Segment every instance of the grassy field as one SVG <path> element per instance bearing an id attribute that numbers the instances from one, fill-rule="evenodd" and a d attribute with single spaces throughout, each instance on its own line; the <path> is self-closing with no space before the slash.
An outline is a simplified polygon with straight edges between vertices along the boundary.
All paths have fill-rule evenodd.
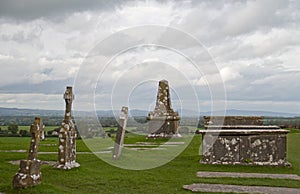
<path id="1" fill-rule="evenodd" d="M 19 166 L 7 163 L 13 160 L 27 159 L 27 153 L 10 153 L 0 152 L 0 192 L 11 193 L 191 193 L 181 188 L 184 184 L 199 183 L 218 183 L 248 185 L 261 185 L 287 187 L 295 187 L 300 188 L 300 181 L 283 180 L 248 178 L 196 178 L 196 171 L 217 171 L 240 172 L 280 173 L 290 173 L 300 175 L 300 132 L 295 130 L 288 135 L 288 161 L 294 165 L 290 168 L 284 167 L 239 166 L 205 165 L 199 163 L 200 158 L 199 150 L 201 139 L 201 135 L 195 135 L 193 139 L 189 145 L 180 155 L 170 162 L 160 167 L 148 170 L 142 170 L 138 171 L 121 169 L 108 164 L 91 154 L 77 154 L 77 161 L 81 164 L 80 168 L 64 171 L 58 170 L 44 164 L 41 169 L 43 178 L 41 184 L 32 188 L 22 189 L 12 189 L 12 179 L 14 175 L 18 170 Z M 0 139 L 0 150 L 27 150 L 30 142 L 29 138 L 15 137 L 4 137 Z M 49 138 L 45 141 L 42 141 L 38 151 L 43 152 L 57 152 L 57 146 L 50 146 L 58 143 L 58 138 Z M 57 161 L 57 154 L 39 154 L 39 160 Z M 82 140 L 77 140 L 77 152 L 85 152 L 89 151 Z M 143 138 L 128 135 L 125 139 L 125 143 L 132 143 L 143 140 Z"/>
<path id="2" fill-rule="evenodd" d="M 52 130 L 60 126 L 45 126 L 44 131 L 45 129 L 45 132 Z M 18 126 L 18 129 L 21 130 L 25 130 L 30 131 L 30 126 Z M 2 131 L 3 130 L 7 130 L 8 126 L 1 126 Z"/>

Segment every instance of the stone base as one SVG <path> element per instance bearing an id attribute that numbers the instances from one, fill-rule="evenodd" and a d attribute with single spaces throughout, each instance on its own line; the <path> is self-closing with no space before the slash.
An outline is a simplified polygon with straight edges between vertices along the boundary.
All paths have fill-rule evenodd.
<path id="1" fill-rule="evenodd" d="M 41 175 L 40 168 L 41 164 L 40 160 L 21 160 L 20 163 L 20 168 L 18 173 L 16 173 L 13 179 L 13 187 L 18 188 L 24 188 L 31 187 L 33 186 L 41 183 Z"/>
<path id="2" fill-rule="evenodd" d="M 80 164 L 75 161 L 71 162 L 68 162 L 64 164 L 58 163 L 54 165 L 54 168 L 66 170 L 69 170 L 73 168 L 77 168 L 80 167 Z"/>

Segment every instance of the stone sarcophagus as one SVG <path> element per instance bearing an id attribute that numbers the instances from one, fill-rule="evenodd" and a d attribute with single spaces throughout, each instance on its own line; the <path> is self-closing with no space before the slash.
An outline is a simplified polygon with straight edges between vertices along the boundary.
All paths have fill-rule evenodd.
<path id="1" fill-rule="evenodd" d="M 204 123 L 206 128 L 210 126 L 216 126 L 220 125 L 221 126 L 237 126 L 244 125 L 242 126 L 248 125 L 252 125 L 250 126 L 257 125 L 262 126 L 263 124 L 263 120 L 264 118 L 260 116 L 225 116 L 227 117 L 219 116 L 204 116 Z"/>
<path id="2" fill-rule="evenodd" d="M 169 86 L 168 81 L 162 79 L 159 83 L 155 109 L 148 114 L 147 118 L 149 125 L 149 131 L 150 135 L 147 136 L 150 137 L 159 137 L 157 136 L 166 137 L 176 135 L 178 135 L 178 125 L 180 118 L 178 112 L 175 112 L 172 108 L 171 103 L 170 90 Z"/>
<path id="3" fill-rule="evenodd" d="M 202 138 L 202 160 L 199 162 L 206 164 L 233 164 L 256 165 L 287 166 L 291 165 L 286 161 L 286 134 L 290 131 L 281 129 L 277 126 L 266 126 L 262 125 L 263 117 L 237 117 L 238 121 L 234 121 L 234 117 L 224 118 L 225 124 L 223 125 L 215 120 L 223 120 L 219 117 L 212 117 L 210 121 L 207 116 L 205 119 L 207 125 L 205 126 L 206 130 L 201 130 Z"/>

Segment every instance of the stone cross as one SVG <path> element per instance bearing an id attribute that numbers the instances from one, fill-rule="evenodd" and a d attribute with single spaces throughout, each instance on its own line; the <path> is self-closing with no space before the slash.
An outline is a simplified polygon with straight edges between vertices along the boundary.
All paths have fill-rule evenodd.
<path id="1" fill-rule="evenodd" d="M 36 117 L 34 122 L 31 126 L 30 128 L 31 140 L 30 147 L 29 151 L 28 160 L 36 160 L 37 156 L 38 146 L 39 144 L 41 131 L 45 131 L 43 130 L 43 126 L 42 119 Z"/>
<path id="2" fill-rule="evenodd" d="M 69 123 L 71 119 L 71 115 L 72 103 L 74 99 L 74 94 L 72 92 L 72 87 L 68 86 L 66 89 L 65 94 L 64 92 L 64 97 L 66 105 L 65 116 L 64 121 L 65 123 Z"/>
<path id="3" fill-rule="evenodd" d="M 68 86 L 65 93 L 64 92 L 64 97 L 66 105 L 65 116 L 61 126 L 61 128 L 59 132 L 59 143 L 58 158 L 58 162 L 55 166 L 56 168 L 65 169 L 69 169 L 80 166 L 76 161 L 76 140 L 77 134 L 76 132 L 74 123 L 73 123 L 71 115 L 72 103 L 74 99 L 74 95 L 72 92 L 72 87 Z"/>
<path id="4" fill-rule="evenodd" d="M 149 122 L 149 131 L 151 134 L 147 137 L 151 137 L 152 135 L 157 136 L 158 134 L 164 136 L 177 135 L 178 133 L 178 122 L 180 119 L 178 112 L 174 112 L 171 105 L 170 88 L 167 80 L 161 80 L 160 82 L 159 80 L 158 90 L 155 109 L 149 113 L 147 119 Z"/>
<path id="5" fill-rule="evenodd" d="M 128 107 L 122 107 L 120 116 L 119 121 L 119 125 L 116 137 L 116 139 L 114 147 L 113 157 L 112 157 L 114 160 L 119 159 L 120 156 L 122 151 L 124 140 L 125 132 L 127 123 L 128 113 Z"/>
<path id="6" fill-rule="evenodd" d="M 40 168 L 41 164 L 40 160 L 37 160 L 38 147 L 40 139 L 40 132 L 44 130 L 44 125 L 43 127 L 42 119 L 36 117 L 34 122 L 31 126 L 30 131 L 31 135 L 31 139 L 29 151 L 28 160 L 22 160 L 20 161 L 20 165 L 19 172 L 14 176 L 13 183 L 13 187 L 18 188 L 24 188 L 33 186 L 37 184 L 41 183 L 41 175 Z"/>

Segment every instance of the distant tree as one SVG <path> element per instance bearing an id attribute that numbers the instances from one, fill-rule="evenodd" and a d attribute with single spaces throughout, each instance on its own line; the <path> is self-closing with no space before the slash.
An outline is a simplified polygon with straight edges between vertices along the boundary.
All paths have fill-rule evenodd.
<path id="1" fill-rule="evenodd" d="M 17 134 L 18 130 L 18 125 L 16 124 L 10 124 L 8 127 L 8 131 L 9 131 L 13 134 Z"/>
<path id="2" fill-rule="evenodd" d="M 187 134 L 189 133 L 189 128 L 184 126 L 185 127 L 180 127 L 178 131 L 180 132 L 178 133 Z"/>
<path id="3" fill-rule="evenodd" d="M 22 137 L 29 136 L 30 135 L 28 131 L 26 130 L 20 130 L 19 133 Z"/>

